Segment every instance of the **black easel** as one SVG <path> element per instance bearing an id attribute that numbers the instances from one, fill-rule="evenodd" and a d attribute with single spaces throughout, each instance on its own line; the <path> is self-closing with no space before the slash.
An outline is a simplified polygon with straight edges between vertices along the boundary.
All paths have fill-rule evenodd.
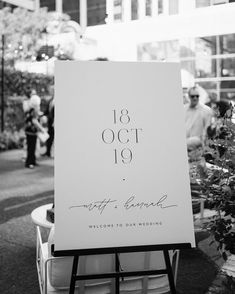
<path id="1" fill-rule="evenodd" d="M 176 244 L 150 245 L 137 246 L 123 247 L 101 248 L 82 249 L 76 250 L 66 250 L 54 251 L 54 245 L 52 245 L 52 255 L 56 257 L 61 256 L 74 256 L 71 278 L 69 294 L 74 294 L 76 281 L 83 280 L 97 279 L 108 278 L 115 278 L 115 290 L 116 294 L 119 294 L 119 284 L 120 278 L 135 276 L 152 275 L 167 274 L 168 276 L 169 283 L 171 294 L 176 294 L 176 290 L 175 286 L 173 273 L 168 250 L 179 249 L 186 249 L 191 248 L 191 243 L 178 243 Z M 122 271 L 120 268 L 119 258 L 118 254 L 122 253 L 141 252 L 146 252 L 149 251 L 163 251 L 166 267 L 165 269 L 155 270 L 129 271 Z M 96 255 L 98 254 L 115 254 L 115 272 L 112 272 L 100 274 L 88 274 L 90 275 L 81 274 L 77 275 L 77 271 L 79 259 L 79 256 L 88 255 Z"/>

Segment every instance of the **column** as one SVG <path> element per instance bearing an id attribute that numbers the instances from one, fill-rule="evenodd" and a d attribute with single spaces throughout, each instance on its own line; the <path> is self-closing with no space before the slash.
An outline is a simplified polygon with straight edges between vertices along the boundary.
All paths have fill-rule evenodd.
<path id="1" fill-rule="evenodd" d="M 83 35 L 86 29 L 87 25 L 87 0 L 80 0 L 80 23 L 82 34 Z"/>
<path id="2" fill-rule="evenodd" d="M 146 6 L 146 1 L 144 0 L 138 0 L 138 19 L 144 19 L 146 15 L 146 9 L 145 4 Z"/>
<path id="3" fill-rule="evenodd" d="M 35 0 L 34 5 L 34 9 L 36 12 L 39 11 L 40 7 L 40 0 Z"/>
<path id="4" fill-rule="evenodd" d="M 188 1 L 183 0 L 179 0 L 179 13 L 182 14 L 186 14 L 190 12 L 195 9 L 195 0 L 186 0 Z"/>
<path id="5" fill-rule="evenodd" d="M 61 13 L 63 13 L 63 1 L 61 0 L 56 0 L 56 4 L 55 2 L 56 6 L 55 4 L 56 8 L 56 12 Z"/>
<path id="6" fill-rule="evenodd" d="M 169 0 L 163 0 L 163 15 L 169 15 Z"/>
<path id="7" fill-rule="evenodd" d="M 106 23 L 109 24 L 113 23 L 114 17 L 114 4 L 113 0 L 106 0 L 106 12 L 107 16 L 106 19 Z"/>
<path id="8" fill-rule="evenodd" d="M 126 22 L 131 20 L 131 0 L 124 0 L 122 1 L 123 9 L 123 21 Z M 106 0 L 108 1 L 110 0 Z"/>
<path id="9" fill-rule="evenodd" d="M 158 0 L 152 0 L 152 17 L 157 17 L 158 15 Z"/>

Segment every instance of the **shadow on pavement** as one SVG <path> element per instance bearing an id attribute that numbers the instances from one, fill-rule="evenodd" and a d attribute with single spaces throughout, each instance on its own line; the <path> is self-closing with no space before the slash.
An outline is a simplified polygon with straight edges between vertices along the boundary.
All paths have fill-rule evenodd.
<path id="1" fill-rule="evenodd" d="M 19 159 L 19 160 L 12 159 L 6 158 L 1 158 L 1 161 L 0 174 L 2 173 L 9 172 L 22 169 L 23 167 L 24 169 L 24 162 Z"/>
<path id="2" fill-rule="evenodd" d="M 8 159 L 4 160 L 1 159 L 0 171 L 0 175 L 15 171 L 24 170 L 26 171 L 25 164 L 24 162 L 12 160 L 12 161 Z M 46 165 L 46 160 L 40 160 L 39 162 L 38 160 L 39 166 L 35 167 L 34 169 L 30 170 L 33 174 L 34 173 L 36 172 L 38 175 L 40 172 L 43 177 L 47 177 L 49 175 L 53 175 L 54 171 L 54 166 L 52 165 Z"/>
<path id="3" fill-rule="evenodd" d="M 31 214 L 32 210 L 42 205 L 53 202 L 54 200 L 54 190 L 49 190 L 51 191 L 48 191 L 31 196 L 14 197 L 0 201 L 0 224 L 2 224 L 12 219 L 13 218 L 24 216 L 30 214 Z"/>

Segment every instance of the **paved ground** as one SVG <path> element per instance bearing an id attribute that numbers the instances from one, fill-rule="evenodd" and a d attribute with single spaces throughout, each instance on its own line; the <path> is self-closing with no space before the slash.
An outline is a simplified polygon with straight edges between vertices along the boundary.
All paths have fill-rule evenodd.
<path id="1" fill-rule="evenodd" d="M 31 220 L 30 214 L 34 208 L 53 201 L 54 191 L 54 159 L 39 159 L 39 166 L 32 170 L 24 168 L 24 164 L 21 159 L 22 155 L 22 150 L 15 150 L 6 152 L 0 153 L 0 294 L 39 294 L 39 290 L 35 262 L 35 228 Z M 216 276 L 217 266 L 221 266 L 222 261 L 215 248 L 209 246 L 210 239 L 206 233 L 197 234 L 198 249 L 182 251 L 180 255 L 180 259 L 177 284 L 177 288 L 180 294 L 204 294 Z"/>
<path id="2" fill-rule="evenodd" d="M 39 288 L 36 274 L 35 257 L 35 228 L 31 220 L 30 214 L 33 209 L 43 204 L 50 203 L 53 201 L 54 191 L 54 163 L 53 159 L 39 159 L 39 166 L 32 170 L 24 168 L 24 162 L 22 162 L 22 151 L 18 150 L 0 153 L 0 246 L 0 294 L 19 294 L 23 293 L 28 294 L 39 294 Z"/>

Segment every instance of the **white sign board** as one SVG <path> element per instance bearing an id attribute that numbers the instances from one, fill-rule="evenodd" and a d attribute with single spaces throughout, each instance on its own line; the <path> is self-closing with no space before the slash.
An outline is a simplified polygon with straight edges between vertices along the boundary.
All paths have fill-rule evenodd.
<path id="1" fill-rule="evenodd" d="M 184 116 L 179 63 L 139 63 L 90 61 L 84 62 L 63 62 L 56 62 L 55 80 L 56 120 L 55 160 L 55 250 L 65 250 L 163 244 L 190 243 L 194 246 L 194 232 L 185 135 Z"/>

